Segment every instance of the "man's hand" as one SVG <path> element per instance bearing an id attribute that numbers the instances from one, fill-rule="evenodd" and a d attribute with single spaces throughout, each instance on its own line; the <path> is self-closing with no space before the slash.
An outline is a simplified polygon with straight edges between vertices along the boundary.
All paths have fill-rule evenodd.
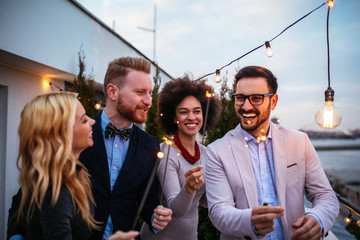
<path id="1" fill-rule="evenodd" d="M 291 240 L 316 240 L 321 238 L 322 236 L 320 223 L 316 220 L 316 218 L 310 215 L 305 215 L 297 219 L 297 221 L 293 224 L 292 225 L 293 228 L 297 229 L 293 234 L 291 238 Z"/>
<path id="2" fill-rule="evenodd" d="M 154 210 L 154 217 L 152 222 L 152 226 L 159 231 L 163 230 L 171 220 L 172 210 L 164 207 L 160 205 L 155 209 Z"/>
<path id="3" fill-rule="evenodd" d="M 261 235 L 265 236 L 266 234 L 271 232 L 275 230 L 274 223 L 273 219 L 281 218 L 284 214 L 284 210 L 282 207 L 278 206 L 258 206 L 252 209 L 252 213 L 251 220 L 254 225 L 257 232 Z"/>
<path id="4" fill-rule="evenodd" d="M 139 234 L 140 233 L 136 231 L 132 231 L 126 232 L 118 231 L 116 232 L 107 239 L 110 240 L 135 240 L 135 239 Z"/>

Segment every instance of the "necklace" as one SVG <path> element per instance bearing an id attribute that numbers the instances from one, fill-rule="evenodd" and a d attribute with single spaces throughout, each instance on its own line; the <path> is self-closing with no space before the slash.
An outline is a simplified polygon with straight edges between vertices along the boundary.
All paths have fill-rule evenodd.
<path id="1" fill-rule="evenodd" d="M 192 156 L 188 151 L 182 144 L 177 134 L 175 134 L 173 139 L 176 145 L 179 149 L 180 150 L 182 155 L 189 163 L 193 164 L 197 162 L 199 160 L 200 156 L 200 152 L 199 147 L 197 142 L 195 140 L 195 156 Z"/>

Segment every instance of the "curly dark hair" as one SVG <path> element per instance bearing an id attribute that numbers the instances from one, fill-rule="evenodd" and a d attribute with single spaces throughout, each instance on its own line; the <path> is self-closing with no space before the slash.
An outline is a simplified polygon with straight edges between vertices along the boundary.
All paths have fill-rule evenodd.
<path id="1" fill-rule="evenodd" d="M 190 79 L 188 75 L 183 76 L 185 77 L 174 79 L 166 83 L 159 94 L 158 98 L 157 107 L 158 110 L 157 115 L 157 122 L 165 133 L 166 134 L 173 134 L 177 132 L 177 124 L 173 123 L 176 115 L 176 108 L 180 102 L 184 100 L 188 96 L 194 96 L 201 103 L 204 122 L 206 113 L 207 101 L 206 92 L 214 93 L 213 87 L 205 83 L 205 80 L 198 80 L 194 81 Z M 208 130 L 215 126 L 218 120 L 221 111 L 221 107 L 219 99 L 215 96 L 210 99 L 207 122 L 206 125 L 206 130 Z M 199 131 L 202 133 L 204 124 Z"/>

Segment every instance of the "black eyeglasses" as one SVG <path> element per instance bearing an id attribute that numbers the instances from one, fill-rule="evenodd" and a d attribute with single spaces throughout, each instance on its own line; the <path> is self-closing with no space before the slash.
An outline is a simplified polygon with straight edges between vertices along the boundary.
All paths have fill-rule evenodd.
<path id="1" fill-rule="evenodd" d="M 238 94 L 234 94 L 232 95 L 234 99 L 235 105 L 240 106 L 244 104 L 247 98 L 249 101 L 253 106 L 257 106 L 262 104 L 264 100 L 265 97 L 272 96 L 275 94 L 273 93 L 269 93 L 267 94 L 255 94 L 247 96 L 248 95 Z"/>

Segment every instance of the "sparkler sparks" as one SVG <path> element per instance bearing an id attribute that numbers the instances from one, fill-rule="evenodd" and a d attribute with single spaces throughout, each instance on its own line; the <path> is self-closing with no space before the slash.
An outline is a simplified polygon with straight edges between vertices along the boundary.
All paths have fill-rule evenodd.
<path id="1" fill-rule="evenodd" d="M 171 136 L 168 138 L 165 136 L 163 136 L 162 139 L 163 140 L 165 141 L 167 145 L 172 145 L 173 141 L 172 143 L 172 139 L 175 137 Z"/>

